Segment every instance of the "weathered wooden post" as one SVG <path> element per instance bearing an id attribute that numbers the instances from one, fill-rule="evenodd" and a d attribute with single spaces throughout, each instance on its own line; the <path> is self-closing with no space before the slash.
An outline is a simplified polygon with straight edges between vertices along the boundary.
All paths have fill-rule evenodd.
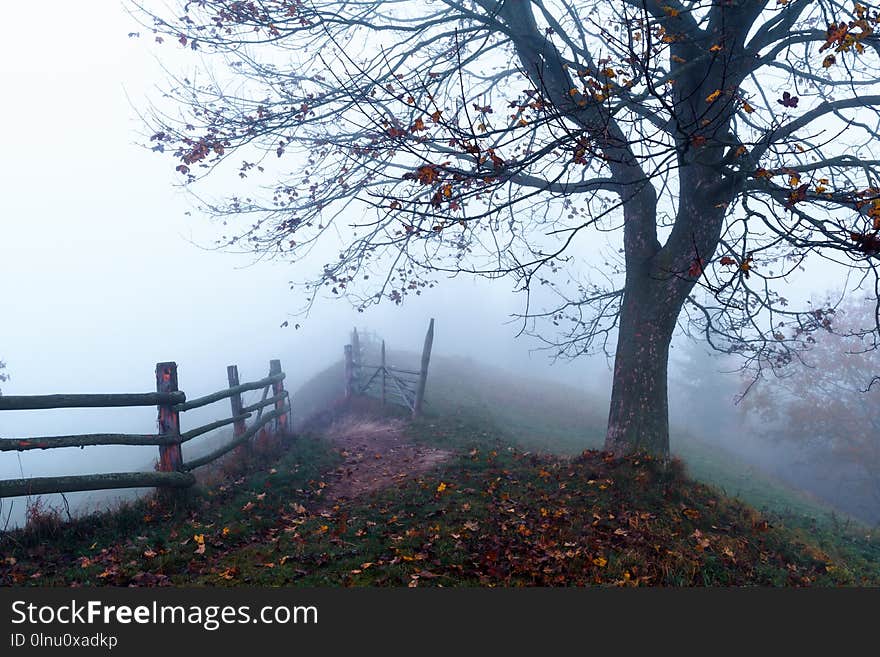
<path id="1" fill-rule="evenodd" d="M 287 433 L 289 426 L 289 410 L 288 413 L 281 414 L 275 421 L 275 431 L 276 435 L 282 435 Z M 283 373 L 280 359 L 274 359 L 270 361 L 270 376 Z M 284 384 L 282 379 L 272 384 L 273 396 L 280 396 L 284 391 Z M 280 413 L 285 406 L 286 402 L 285 398 L 280 398 L 275 403 L 275 410 Z"/>
<path id="2" fill-rule="evenodd" d="M 353 372 L 352 349 L 352 345 L 348 344 L 344 346 L 344 371 L 345 393 L 345 399 L 347 400 L 351 399 L 353 392 Z"/>
<path id="3" fill-rule="evenodd" d="M 425 338 L 422 355 L 420 373 L 413 408 L 413 418 L 417 418 L 421 415 L 424 397 L 427 376 L 434 335 L 434 318 L 431 318 Z"/>
<path id="4" fill-rule="evenodd" d="M 158 405 L 158 434 L 164 438 L 178 440 L 159 446 L 159 470 L 169 472 L 181 470 L 182 462 L 182 455 L 180 443 L 180 435 L 179 412 L 173 409 L 173 405 L 170 402 Z M 156 364 L 156 389 L 158 393 L 168 393 L 178 391 L 178 383 L 177 366 L 175 362 L 161 362 Z"/>
<path id="5" fill-rule="evenodd" d="M 236 393 L 230 396 L 232 416 L 237 417 L 242 415 L 243 402 L 240 393 Z M 240 383 L 239 375 L 237 365 L 229 365 L 227 368 L 227 375 L 229 388 L 237 387 Z M 233 437 L 237 438 L 244 434 L 246 430 L 246 420 L 243 418 L 234 422 L 233 427 Z"/>
<path id="6" fill-rule="evenodd" d="M 386 354 L 385 341 L 383 339 L 381 345 L 381 404 L 383 408 L 386 404 Z"/>
<path id="7" fill-rule="evenodd" d="M 360 368 L 362 364 L 362 356 L 360 348 L 359 337 L 358 331 L 355 326 L 352 331 L 351 341 L 353 354 L 353 361 L 356 368 Z"/>

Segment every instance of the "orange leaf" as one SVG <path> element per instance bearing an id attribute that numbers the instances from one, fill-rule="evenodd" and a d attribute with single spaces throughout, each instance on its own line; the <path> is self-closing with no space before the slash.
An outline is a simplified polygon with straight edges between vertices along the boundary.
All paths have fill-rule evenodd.
<path id="1" fill-rule="evenodd" d="M 220 577 L 226 580 L 230 580 L 237 576 L 239 571 L 238 568 L 233 566 L 225 569 L 219 573 Z"/>
<path id="2" fill-rule="evenodd" d="M 844 23 L 837 24 L 832 23 L 827 27 L 826 39 L 825 43 L 819 48 L 819 53 L 831 47 L 835 43 L 839 44 L 843 42 L 849 31 L 849 27 Z"/>
<path id="3" fill-rule="evenodd" d="M 436 167 L 429 165 L 423 165 L 417 169 L 417 179 L 421 184 L 426 185 L 436 182 L 439 177 L 439 172 Z"/>

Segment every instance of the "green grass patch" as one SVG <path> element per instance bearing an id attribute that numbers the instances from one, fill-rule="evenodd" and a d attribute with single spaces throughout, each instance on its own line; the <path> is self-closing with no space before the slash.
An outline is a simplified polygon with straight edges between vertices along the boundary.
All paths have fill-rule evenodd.
<path id="1" fill-rule="evenodd" d="M 782 586 L 878 584 L 880 577 L 875 564 L 853 563 L 820 548 L 812 539 L 775 522 L 738 501 L 726 498 L 713 488 L 688 480 L 680 466 L 666 466 L 642 455 L 618 460 L 600 452 L 588 452 L 571 459 L 528 453 L 506 444 L 501 436 L 458 420 L 434 418 L 423 423 L 421 437 L 435 445 L 460 446 L 460 456 L 436 471 L 319 515 L 289 517 L 286 525 L 266 540 L 221 554 L 195 582 L 207 585 L 219 584 L 333 586 L 538 586 L 607 585 L 626 586 Z"/>
<path id="2" fill-rule="evenodd" d="M 340 458 L 324 442 L 309 436 L 303 436 L 285 445 L 280 453 L 250 457 L 247 468 L 236 474 L 212 478 L 208 484 L 200 484 L 180 495 L 153 495 L 104 513 L 85 516 L 70 523 L 44 522 L 4 534 L 0 539 L 0 585 L 180 585 L 192 583 L 205 566 L 205 555 L 263 542 L 277 531 L 279 514 L 290 513 L 290 505 L 307 498 L 311 490 L 319 490 L 321 475 L 337 463 Z"/>

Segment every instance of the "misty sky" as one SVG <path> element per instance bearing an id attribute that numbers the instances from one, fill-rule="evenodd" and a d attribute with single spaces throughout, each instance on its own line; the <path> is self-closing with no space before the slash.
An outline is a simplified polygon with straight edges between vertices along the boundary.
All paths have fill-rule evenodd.
<path id="1" fill-rule="evenodd" d="M 140 147 L 145 130 L 137 112 L 159 98 L 168 78 L 155 56 L 175 65 L 175 46 L 158 46 L 116 0 L 79 3 L 58 0 L 40 3 L 38 24 L 32 3 L 6 3 L 0 31 L 0 73 L 3 83 L 0 123 L 5 127 L 0 164 L 0 213 L 3 229 L 0 245 L 0 360 L 5 360 L 12 378 L 1 386 L 5 395 L 87 392 L 137 392 L 153 390 L 155 362 L 177 360 L 181 387 L 191 398 L 219 389 L 226 384 L 226 364 L 237 363 L 243 381 L 264 377 L 270 358 L 281 358 L 291 388 L 340 357 L 351 326 L 367 326 L 386 337 L 391 347 L 420 349 L 429 316 L 437 317 L 436 350 L 510 363 L 512 353 L 522 365 L 534 344 L 513 341 L 514 328 L 503 324 L 519 306 L 506 287 L 461 279 L 398 308 L 389 304 L 359 315 L 344 302 L 319 302 L 308 319 L 289 315 L 302 306 L 301 293 L 291 291 L 287 281 L 308 275 L 281 263 L 254 263 L 246 257 L 208 251 L 215 233 L 190 196 L 178 188 L 172 161 Z M 155 408 L 3 412 L 0 416 L 0 438 L 97 432 L 149 433 L 155 429 Z M 0 478 L 149 469 L 156 448 L 109 447 L 0 454 Z M 226 405 L 218 404 L 185 415 L 183 428 L 228 415 Z M 116 493 L 77 493 L 67 496 L 74 507 L 98 506 Z M 12 503 L 12 524 L 21 520 L 25 505 Z M 10 510 L 0 505 L 0 529 Z M 582 370 L 569 367 L 567 372 L 580 379 Z"/>
<path id="2" fill-rule="evenodd" d="M 0 250 L 3 320 L 0 324 L 0 354 L 13 378 L 2 386 L 4 394 L 146 391 L 154 388 L 153 370 L 156 361 L 177 360 L 181 386 L 191 397 L 219 388 L 225 381 L 225 365 L 238 363 L 243 379 L 262 377 L 271 358 L 279 357 L 294 382 L 337 359 L 350 326 L 370 326 L 396 347 L 419 348 L 430 316 L 437 316 L 437 350 L 483 357 L 501 363 L 526 359 L 535 342 L 513 341 L 516 328 L 505 323 L 519 305 L 506 282 L 454 280 L 398 308 L 390 304 L 360 315 L 343 302 L 321 301 L 306 320 L 289 315 L 302 306 L 301 293 L 289 289 L 288 280 L 310 274 L 281 263 L 254 263 L 247 257 L 209 251 L 214 234 L 208 220 L 196 210 L 195 200 L 179 188 L 171 160 L 139 147 L 145 130 L 137 113 L 160 96 L 168 78 L 155 56 L 175 66 L 176 45 L 161 46 L 114 0 L 84 3 L 42 2 L 38 27 L 34 24 L 33 6 L 17 3 L 5 6 L 0 53 L 5 102 L 0 105 L 0 120 L 6 128 L 0 167 L 0 212 L 4 227 Z M 76 416 L 67 412 L 7 413 L 0 420 L 0 435 L 77 432 L 67 426 Z M 96 427 L 87 430 L 134 430 L 134 426 Z M 131 31 L 141 32 L 141 38 L 128 38 Z M 531 358 L 544 365 L 545 354 Z M 288 318 L 292 328 L 279 327 Z"/>

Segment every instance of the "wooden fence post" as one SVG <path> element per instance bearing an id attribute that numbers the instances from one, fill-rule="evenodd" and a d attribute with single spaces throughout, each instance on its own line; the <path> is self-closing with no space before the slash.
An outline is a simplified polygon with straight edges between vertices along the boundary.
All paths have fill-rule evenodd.
<path id="1" fill-rule="evenodd" d="M 383 408 L 386 404 L 386 354 L 385 341 L 383 339 L 381 345 L 381 404 Z"/>
<path id="2" fill-rule="evenodd" d="M 158 405 L 158 434 L 163 437 L 176 437 L 179 442 L 180 435 L 179 412 L 173 409 L 172 403 Z M 156 388 L 158 393 L 166 393 L 178 391 L 178 383 L 177 366 L 175 362 L 161 362 L 156 364 Z M 182 455 L 180 442 L 159 446 L 159 469 L 166 472 L 179 471 L 182 465 Z"/>
<path id="3" fill-rule="evenodd" d="M 352 345 L 348 344 L 344 346 L 344 371 L 345 393 L 345 399 L 347 400 L 351 399 L 353 392 L 353 370 L 352 349 Z"/>
<path id="4" fill-rule="evenodd" d="M 434 318 L 431 318 L 428 330 L 426 334 L 422 353 L 420 373 L 413 408 L 413 419 L 421 416 L 428 370 L 433 341 L 434 331 Z"/>
<path id="5" fill-rule="evenodd" d="M 362 356 L 360 348 L 359 335 L 357 330 L 355 326 L 352 331 L 351 341 L 353 354 L 353 361 L 356 369 L 362 367 Z"/>
<path id="6" fill-rule="evenodd" d="M 275 431 L 276 435 L 282 435 L 288 432 L 290 423 L 289 413 L 289 412 L 279 415 L 275 422 Z M 282 374 L 281 359 L 272 359 L 270 363 L 269 375 Z M 282 379 L 272 384 L 273 397 L 284 392 L 284 383 Z M 275 411 L 280 412 L 288 402 L 283 398 L 275 402 Z"/>
<path id="7" fill-rule="evenodd" d="M 240 392 L 230 396 L 232 416 L 235 417 L 242 415 L 243 404 Z M 228 365 L 227 372 L 228 384 L 230 388 L 238 386 L 240 382 L 237 365 Z M 240 419 L 233 422 L 233 437 L 237 438 L 244 434 L 247 428 L 245 419 Z"/>

